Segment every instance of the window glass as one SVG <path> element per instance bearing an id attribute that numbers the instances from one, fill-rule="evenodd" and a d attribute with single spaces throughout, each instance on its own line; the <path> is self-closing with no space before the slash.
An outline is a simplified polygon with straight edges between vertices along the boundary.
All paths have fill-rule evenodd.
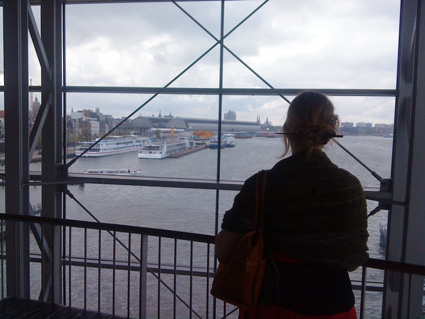
<path id="1" fill-rule="evenodd" d="M 191 76 L 186 76 L 180 80 L 180 85 L 209 87 L 218 85 L 217 68 L 211 67 L 218 63 L 218 49 L 217 42 L 198 26 L 176 5 L 170 2 L 134 4 L 111 4 L 77 5 L 67 6 L 66 22 L 67 85 L 143 86 L 156 86 L 161 87 L 165 85 L 210 49 L 214 51 L 206 55 L 195 67 Z M 203 8 L 200 19 L 208 25 L 219 22 L 213 7 L 218 3 L 202 3 Z M 188 11 L 199 11 L 200 6 L 189 6 Z M 205 5 L 212 9 L 205 10 Z"/>
<path id="2" fill-rule="evenodd" d="M 214 235 L 215 215 L 215 190 L 200 190 L 136 186 L 80 184 L 68 186 L 70 191 L 89 212 L 102 222 L 109 223 L 115 223 L 155 228 L 207 234 Z M 67 204 L 67 218 L 91 221 L 95 220 L 77 203 L 68 197 Z M 117 215 L 122 216 L 117 219 Z M 199 205 L 200 201 L 204 204 Z"/>
<path id="3" fill-rule="evenodd" d="M 399 1 L 377 1 L 366 4 L 361 1 L 344 1 L 337 4 L 326 1 L 303 1 L 302 5 L 296 2 L 286 1 L 270 1 L 265 5 L 225 40 L 226 47 L 239 57 L 275 87 L 296 88 L 395 88 L 396 83 L 399 7 Z M 231 2 L 225 5 L 231 7 L 238 7 L 240 2 Z M 231 74 L 228 74 L 230 86 L 237 85 L 237 78 L 230 82 Z"/>

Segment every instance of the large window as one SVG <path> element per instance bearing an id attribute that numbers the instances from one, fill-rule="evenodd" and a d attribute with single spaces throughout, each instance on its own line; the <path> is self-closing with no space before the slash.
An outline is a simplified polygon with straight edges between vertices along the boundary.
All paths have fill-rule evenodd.
<path id="1" fill-rule="evenodd" d="M 194 136 L 208 142 L 221 131 L 221 144 L 231 138 L 234 147 L 219 149 L 203 149 L 178 158 L 151 159 L 139 158 L 137 151 L 110 156 L 81 158 L 71 165 L 69 172 L 90 174 L 91 170 L 124 170 L 141 173 L 145 178 L 204 180 L 239 183 L 262 168 L 271 168 L 284 152 L 281 138 L 273 138 L 284 122 L 289 101 L 302 89 L 318 89 L 328 93 L 335 105 L 341 121 L 344 139 L 338 140 L 383 177 L 389 177 L 392 147 L 391 138 L 394 115 L 399 8 L 398 1 L 380 1 L 369 4 L 354 0 L 336 4 L 325 1 L 306 1 L 302 5 L 286 1 L 226 1 L 222 10 L 221 1 L 71 4 L 65 6 L 63 38 L 64 105 L 66 112 L 66 132 L 69 154 L 73 155 L 80 142 L 89 142 L 108 133 L 112 136 L 133 134 L 148 139 L 166 141 L 170 150 L 169 137 L 190 139 L 195 146 Z M 136 224 L 147 226 L 179 229 L 179 223 L 204 210 L 211 214 L 206 225 L 194 227 L 193 231 L 215 233 L 215 214 L 221 216 L 231 205 L 235 191 L 182 190 L 166 187 L 86 185 L 72 190 L 95 212 L 104 216 L 107 221 L 119 211 L 141 212 Z M 376 188 L 380 183 L 334 143 L 327 150 L 330 157 L 339 165 L 353 172 L 366 188 Z M 41 86 L 41 67 L 29 37 L 29 68 L 30 86 Z M 29 111 L 30 125 L 34 120 L 41 102 L 40 91 L 30 93 Z M 67 216 L 79 216 L 79 208 L 68 201 Z M 40 28 L 40 11 L 38 6 L 32 6 L 35 19 Z M 42 140 L 33 156 L 42 157 Z M 41 170 L 41 162 L 33 162 L 30 170 Z M 161 211 L 167 217 L 156 220 L 152 215 Z M 38 189 L 33 201 L 41 201 Z M 177 213 L 187 211 L 187 217 Z"/>
<path id="2" fill-rule="evenodd" d="M 285 121 L 288 104 L 299 91 L 307 89 L 318 90 L 327 94 L 334 103 L 341 122 L 341 133 L 344 137 L 329 145 L 325 151 L 336 164 L 357 176 L 366 190 L 379 191 L 380 181 L 337 144 L 343 145 L 380 177 L 389 178 L 391 174 L 394 120 L 396 92 L 400 5 L 396 0 L 379 0 L 366 3 L 360 0 L 336 2 L 324 1 L 216 1 L 153 1 L 149 2 L 89 1 L 90 5 L 70 0 L 64 6 L 62 66 L 63 132 L 69 167 L 66 190 L 70 196 L 64 196 L 63 214 L 65 218 L 106 222 L 176 230 L 213 235 L 219 229 L 223 213 L 232 206 L 233 199 L 244 180 L 261 169 L 268 169 L 281 159 L 284 149 L 282 139 L 276 135 Z M 42 69 L 30 36 L 28 42 L 28 69 L 30 89 L 28 107 L 30 133 L 41 105 Z M 369 219 L 369 245 L 371 258 L 384 258 L 385 253 L 380 244 L 380 229 L 387 224 L 387 215 L 384 209 Z M 39 139 L 29 170 L 42 172 L 43 141 Z M 29 189 L 31 205 L 36 209 L 42 201 L 43 186 L 30 185 Z M 128 152 L 120 152 L 125 142 L 119 139 L 130 135 L 139 139 L 141 144 Z M 0 67 L 0 112 L 4 107 L 4 70 Z M 41 30 L 40 7 L 31 5 L 37 26 Z M 92 156 L 74 157 L 97 140 L 97 145 L 91 149 Z M 3 66 L 3 32 L 0 32 L 0 61 Z M 0 187 L 0 207 L 4 206 L 4 189 Z M 0 136 L 7 124 L 0 115 Z M 368 201 L 369 213 L 377 206 L 376 202 Z M 371 272 L 373 280 L 381 281 L 381 277 Z M 208 147 L 218 142 L 227 147 Z M 36 184 L 41 179 L 33 178 L 30 183 Z M 5 158 L 0 149 L 0 164 Z M 162 153 L 155 159 L 157 147 Z M 410 36 L 408 29 L 401 38 Z M 147 154 L 139 156 L 143 149 Z"/>

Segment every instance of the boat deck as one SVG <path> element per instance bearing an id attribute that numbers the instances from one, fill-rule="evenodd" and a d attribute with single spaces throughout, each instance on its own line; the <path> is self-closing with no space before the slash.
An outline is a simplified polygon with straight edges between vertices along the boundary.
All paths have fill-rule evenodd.
<path id="1" fill-rule="evenodd" d="M 206 144 L 198 146 L 197 147 L 186 150 L 181 152 L 171 154 L 167 157 L 173 158 L 177 158 L 202 150 L 206 148 Z"/>

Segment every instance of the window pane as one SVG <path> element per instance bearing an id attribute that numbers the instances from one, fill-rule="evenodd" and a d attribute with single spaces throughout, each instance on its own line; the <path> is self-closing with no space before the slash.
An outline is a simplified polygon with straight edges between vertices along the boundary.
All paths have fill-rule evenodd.
<path id="1" fill-rule="evenodd" d="M 399 12 L 399 1 L 375 1 L 366 5 L 363 1 L 347 1 L 335 3 L 326 1 L 303 1 L 302 5 L 296 2 L 286 1 L 270 1 L 224 41 L 226 46 L 275 87 L 296 88 L 395 88 L 396 77 Z M 235 77 L 235 72 L 228 72 L 226 76 L 228 86 L 250 86 L 247 82 L 251 81 L 251 85 L 257 85 L 253 78 L 243 77 Z M 239 6 L 239 2 L 231 2 L 226 5 L 235 8 Z M 236 67 L 238 63 L 228 61 L 232 67 Z"/>
<path id="2" fill-rule="evenodd" d="M 140 86 L 164 86 L 214 45 L 216 41 L 200 28 L 195 25 L 175 4 L 163 3 L 131 4 L 112 4 L 78 5 L 67 6 L 66 26 L 67 84 L 72 85 Z M 179 85 L 209 87 L 218 85 L 218 69 L 212 66 L 218 64 L 218 45 L 215 50 L 203 58 L 193 69 L 190 76 L 186 76 L 179 80 Z M 218 3 L 203 3 L 190 9 L 200 12 L 199 7 L 208 16 L 201 15 L 201 20 L 207 20 L 207 25 L 216 25 L 220 20 L 209 15 L 216 16 Z M 205 5 L 211 9 L 206 11 Z"/>

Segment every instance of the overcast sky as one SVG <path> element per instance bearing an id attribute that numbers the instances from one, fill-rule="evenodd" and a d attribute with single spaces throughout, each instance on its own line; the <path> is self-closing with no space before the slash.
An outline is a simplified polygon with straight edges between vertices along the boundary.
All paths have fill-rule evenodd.
<path id="1" fill-rule="evenodd" d="M 224 40 L 228 48 L 275 88 L 343 88 L 366 89 L 394 89 L 396 84 L 397 51 L 399 16 L 399 1 L 391 0 L 314 0 L 293 1 L 289 0 L 271 0 Z M 179 7 L 172 3 L 135 4 L 69 5 L 66 11 L 66 85 L 121 86 L 164 86 L 213 45 L 217 41 L 187 17 Z M 158 97 L 139 111 L 136 115 L 169 114 L 186 117 L 216 118 L 218 113 L 218 98 L 214 96 L 190 96 L 164 95 Z M 342 121 L 382 123 L 392 123 L 394 114 L 394 98 L 331 97 Z M 234 110 L 238 120 L 254 121 L 260 115 L 262 122 L 267 118 L 275 125 L 283 125 L 288 104 L 280 97 L 233 97 L 223 98 L 223 111 Z M 102 113 L 117 116 L 126 116 L 148 99 L 150 95 L 104 94 L 67 94 L 68 110 L 91 109 L 99 108 Z M 170 86 L 174 87 L 219 87 L 219 46 L 213 50 Z M 224 51 L 224 87 L 251 88 L 268 87 L 229 53 Z M 220 34 L 220 1 L 215 1 L 178 3 L 218 39 Z M 230 1 L 225 6 L 225 34 L 263 2 L 261 1 Z M 35 84 L 40 84 L 40 68 L 34 53 L 30 56 L 30 76 Z M 33 10 L 38 15 L 38 7 Z"/>

